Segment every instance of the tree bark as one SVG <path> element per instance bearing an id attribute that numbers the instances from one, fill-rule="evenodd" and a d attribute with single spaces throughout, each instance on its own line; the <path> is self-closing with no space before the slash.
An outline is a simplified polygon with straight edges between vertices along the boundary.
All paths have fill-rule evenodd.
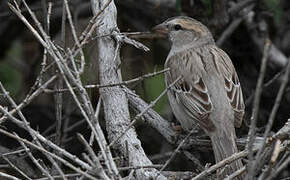
<path id="1" fill-rule="evenodd" d="M 120 86 L 100 88 L 100 94 L 103 101 L 106 124 L 109 138 L 111 142 L 118 138 L 120 139 L 113 145 L 114 149 L 118 150 L 122 156 L 126 157 L 129 163 L 129 166 L 148 166 L 153 163 L 149 160 L 141 146 L 141 142 L 137 137 L 134 127 L 132 127 L 127 131 L 125 135 L 121 135 L 126 131 L 130 123 L 130 116 L 128 106 L 128 101 L 125 93 Z M 113 0 L 99 17 L 98 23 L 102 25 L 97 29 L 97 35 L 112 34 L 112 36 L 108 36 L 96 39 L 98 48 L 97 56 L 99 63 L 99 76 L 100 84 L 120 83 L 122 80 L 120 68 L 120 57 L 119 52 L 120 44 L 117 40 L 119 31 L 116 23 L 117 17 L 117 11 Z M 159 174 L 157 170 L 152 168 L 153 169 L 141 169 L 136 171 L 137 179 L 148 179 L 152 178 L 161 179 L 166 179 L 164 176 Z M 95 16 L 105 5 L 108 1 L 96 1 L 92 0 L 92 8 Z"/>

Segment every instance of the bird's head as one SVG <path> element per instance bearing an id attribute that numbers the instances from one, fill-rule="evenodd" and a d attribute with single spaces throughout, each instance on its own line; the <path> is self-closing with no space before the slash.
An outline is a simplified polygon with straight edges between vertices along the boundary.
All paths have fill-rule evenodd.
<path id="1" fill-rule="evenodd" d="M 206 40 L 213 41 L 212 35 L 211 34 L 207 27 L 198 21 L 189 17 L 181 16 L 177 17 L 175 17 L 168 19 L 164 22 L 152 28 L 152 31 L 159 34 L 168 36 L 170 41 L 172 42 L 173 46 L 181 46 L 190 44 L 194 44 L 195 42 L 206 41 Z"/>

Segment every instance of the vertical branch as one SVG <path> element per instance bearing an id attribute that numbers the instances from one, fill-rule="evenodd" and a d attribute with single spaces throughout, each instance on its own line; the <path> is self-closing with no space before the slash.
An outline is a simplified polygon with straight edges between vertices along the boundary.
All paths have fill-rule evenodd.
<path id="1" fill-rule="evenodd" d="M 139 166 L 152 165 L 152 162 L 149 160 L 141 146 L 141 142 L 137 137 L 134 127 L 129 128 L 125 136 L 121 135 L 128 129 L 130 122 L 130 116 L 128 106 L 128 101 L 125 93 L 119 85 L 114 87 L 107 87 L 99 89 L 102 97 L 104 107 L 106 126 L 110 141 L 114 141 L 114 138 L 121 137 L 114 146 L 115 149 L 118 149 L 123 156 L 128 157 L 129 165 L 134 166 Z M 110 36 L 103 37 L 97 39 L 98 51 L 97 55 L 99 63 L 100 84 L 106 84 L 118 83 L 122 82 L 121 72 L 119 68 L 120 66 L 120 57 L 119 52 L 120 44 L 118 35 L 119 31 L 116 23 L 117 17 L 117 13 L 114 1 L 112 1 L 99 17 L 102 24 L 97 30 L 97 35 L 110 34 L 114 35 L 114 39 Z M 157 170 L 153 169 L 147 169 L 145 170 L 136 170 L 137 179 L 146 179 L 158 177 L 158 179 L 165 179 L 165 176 L 158 176 Z M 99 1 L 91 0 L 93 12 L 95 16 L 107 5 L 108 1 Z"/>
<path id="2" fill-rule="evenodd" d="M 28 122 L 22 113 L 18 108 L 17 110 L 17 106 L 16 104 L 12 98 L 9 94 L 4 87 L 0 81 L 0 88 L 2 91 L 4 93 L 11 104 L 13 108 L 15 108 L 19 116 L 22 120 L 24 122 L 25 126 L 30 134 L 35 140 L 36 144 L 41 147 L 43 146 L 37 138 L 34 132 L 30 129 L 32 127 L 30 127 Z M 64 177 L 64 173 L 63 172 L 54 159 L 49 156 L 47 156 L 48 159 L 53 165 L 60 174 Z M 49 177 L 50 177 L 50 174 L 48 173 L 44 173 L 42 170 L 41 165 L 39 165 L 40 170 Z M 65 177 L 64 179 L 66 179 Z"/>
<path id="3" fill-rule="evenodd" d="M 286 69 L 286 71 L 283 77 L 282 82 L 275 100 L 274 106 L 273 107 L 267 124 L 266 129 L 263 136 L 263 141 L 262 145 L 257 154 L 257 156 L 256 160 L 254 164 L 254 167 L 258 164 L 261 157 L 261 155 L 265 148 L 266 144 L 267 137 L 268 137 L 274 121 L 277 112 L 286 87 L 289 80 L 290 66 L 289 60 Z"/>
<path id="4" fill-rule="evenodd" d="M 63 88 L 63 80 L 60 75 L 58 78 L 54 88 L 56 91 L 56 92 L 54 95 L 55 104 L 56 116 L 56 141 L 55 141 L 57 145 L 61 146 L 62 128 L 62 113 L 63 101 L 63 97 L 62 92 L 57 91 L 58 90 Z M 66 21 L 66 17 L 65 4 L 63 1 L 62 15 L 61 34 L 61 42 L 63 49 L 66 49 L 66 44 L 65 40 L 66 28 L 65 29 Z M 57 73 L 57 66 L 55 70 Z M 49 32 L 46 33 L 49 35 Z"/>
<path id="5" fill-rule="evenodd" d="M 62 118 L 63 100 L 63 93 L 57 91 L 54 95 L 55 106 L 55 110 L 56 114 L 55 113 L 56 119 L 56 134 L 55 143 L 59 146 L 61 147 L 62 145 Z M 61 30 L 61 42 L 65 50 L 66 43 L 65 42 L 65 26 L 66 20 L 65 15 L 64 4 L 63 6 Z M 57 74 L 58 74 L 58 78 L 54 86 L 54 90 L 58 90 L 63 88 L 63 80 L 58 72 L 58 70 L 56 66 L 53 67 L 56 68 L 52 70 Z M 49 31 L 47 31 L 48 36 L 49 35 Z M 58 155 L 60 155 L 59 153 Z M 64 175 L 63 176 L 64 178 Z"/>
<path id="6" fill-rule="evenodd" d="M 249 156 L 248 154 L 249 162 L 250 164 L 253 160 L 254 159 L 253 154 L 254 154 L 253 149 L 253 144 L 256 131 L 256 125 L 258 116 L 260 100 L 261 98 L 263 82 L 265 74 L 269 51 L 271 43 L 269 39 L 266 39 L 265 42 L 264 50 L 261 67 L 259 76 L 255 93 L 255 95 L 252 113 L 251 118 L 251 124 L 248 137 L 249 137 L 248 145 L 247 147 L 249 151 Z M 250 173 L 254 174 L 254 168 L 250 165 L 248 168 L 249 175 Z"/>

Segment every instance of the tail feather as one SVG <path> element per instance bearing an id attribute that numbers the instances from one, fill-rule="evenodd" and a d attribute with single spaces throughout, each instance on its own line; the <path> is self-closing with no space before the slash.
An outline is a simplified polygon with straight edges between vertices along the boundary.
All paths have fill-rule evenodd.
<path id="1" fill-rule="evenodd" d="M 216 132 L 210 135 L 211 140 L 215 157 L 216 162 L 218 162 L 238 152 L 238 151 L 235 140 L 235 131 L 233 130 L 225 129 L 224 131 Z M 244 166 L 243 165 L 240 159 L 233 162 L 224 168 L 217 171 L 217 179 L 223 179 L 227 176 L 240 169 Z M 243 176 L 239 176 L 233 180 L 244 180 Z"/>

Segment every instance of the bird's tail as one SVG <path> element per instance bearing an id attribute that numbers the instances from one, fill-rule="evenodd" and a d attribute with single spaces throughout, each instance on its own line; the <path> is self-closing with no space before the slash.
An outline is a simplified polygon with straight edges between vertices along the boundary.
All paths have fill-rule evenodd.
<path id="1" fill-rule="evenodd" d="M 216 162 L 222 161 L 224 159 L 238 152 L 237 146 L 235 140 L 236 137 L 234 127 L 233 130 L 227 129 L 225 129 L 222 131 L 214 133 L 210 136 L 212 144 Z M 235 161 L 221 169 L 217 171 L 217 179 L 223 179 L 227 176 L 240 169 L 244 166 L 243 165 L 240 159 Z M 233 180 L 242 180 L 243 176 L 242 175 L 238 177 Z"/>

